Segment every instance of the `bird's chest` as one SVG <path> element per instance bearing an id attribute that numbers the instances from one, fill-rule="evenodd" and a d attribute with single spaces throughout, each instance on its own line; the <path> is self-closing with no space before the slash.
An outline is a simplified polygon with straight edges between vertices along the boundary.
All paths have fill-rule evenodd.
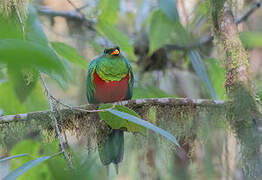
<path id="1" fill-rule="evenodd" d="M 125 100 L 128 89 L 129 73 L 127 73 L 127 75 L 119 81 L 109 81 L 107 82 L 100 78 L 96 72 L 95 70 L 94 75 L 94 79 L 95 89 L 94 98 L 100 103 L 107 103 L 114 102 L 118 101 Z"/>

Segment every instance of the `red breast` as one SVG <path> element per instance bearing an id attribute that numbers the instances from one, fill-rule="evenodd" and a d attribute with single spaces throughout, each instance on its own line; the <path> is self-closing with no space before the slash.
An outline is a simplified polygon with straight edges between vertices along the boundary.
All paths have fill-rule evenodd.
<path id="1" fill-rule="evenodd" d="M 123 78 L 119 81 L 113 81 L 107 82 L 100 78 L 96 71 L 94 73 L 94 78 L 95 90 L 94 97 L 98 102 L 103 103 L 107 103 L 125 100 L 125 99 L 128 89 L 129 73 Z"/>

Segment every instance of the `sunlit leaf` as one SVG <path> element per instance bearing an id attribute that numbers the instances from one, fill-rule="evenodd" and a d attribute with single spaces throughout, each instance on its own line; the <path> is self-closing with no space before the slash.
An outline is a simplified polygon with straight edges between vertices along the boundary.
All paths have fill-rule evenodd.
<path id="1" fill-rule="evenodd" d="M 37 83 L 29 95 L 24 102 L 20 102 L 18 99 L 12 82 L 9 81 L 7 82 L 0 83 L 0 95 L 1 93 L 0 100 L 0 107 L 3 111 L 4 115 L 16 114 L 20 113 L 24 113 L 32 111 L 37 111 L 44 110 L 48 108 L 48 103 L 45 95 L 43 91 L 43 87 L 41 86 L 39 82 Z"/>
<path id="2" fill-rule="evenodd" d="M 42 26 L 37 16 L 37 13 L 34 7 L 30 5 L 28 7 L 27 14 L 27 18 L 25 24 L 25 38 L 26 40 L 36 42 L 44 46 L 48 46 L 48 40 L 42 28 Z"/>
<path id="3" fill-rule="evenodd" d="M 11 150 L 10 155 L 14 155 L 24 153 L 26 153 L 30 155 L 23 158 L 16 159 L 15 161 L 10 161 L 10 173 L 15 170 L 19 168 L 27 163 L 32 161 L 40 157 L 43 152 L 43 147 L 45 147 L 41 142 L 36 140 L 29 139 L 27 140 L 23 140 L 18 142 Z M 50 179 L 51 177 L 51 171 L 47 165 L 46 163 L 41 163 L 37 166 L 32 168 L 32 170 L 25 173 L 18 178 L 20 180 L 34 179 L 41 180 Z M 51 154 L 58 151 L 54 151 L 49 154 Z"/>
<path id="4" fill-rule="evenodd" d="M 88 68 L 89 63 L 81 56 L 79 54 L 76 49 L 68 45 L 61 42 L 51 42 L 52 47 L 59 55 L 72 63 L 77 65 L 85 69 L 89 69 Z"/>
<path id="5" fill-rule="evenodd" d="M 179 17 L 176 5 L 176 1 L 174 0 L 158 0 L 158 3 L 160 7 L 169 19 L 173 21 L 174 22 L 179 20 Z"/>
<path id="6" fill-rule="evenodd" d="M 114 129 L 127 128 L 127 131 L 130 132 L 139 132 L 144 135 L 146 135 L 146 129 L 143 127 L 120 117 L 106 111 L 104 112 L 99 112 L 99 114 L 100 118 L 106 122 L 110 127 Z M 117 105 L 114 109 L 118 110 L 118 111 L 127 113 L 139 118 L 141 117 L 134 111 L 124 106 Z M 112 105 L 110 104 L 104 104 L 99 107 L 99 109 L 106 109 L 112 107 Z"/>
<path id="7" fill-rule="evenodd" d="M 0 100 L 0 109 L 2 109 L 5 116 L 6 115 L 20 113 L 24 113 L 26 112 L 26 108 L 25 105 L 20 102 L 17 97 L 13 87 L 11 83 L 9 82 L 4 82 L 0 84 L 0 95 L 1 93 Z"/>
<path id="8" fill-rule="evenodd" d="M 174 143 L 175 145 L 179 146 L 179 145 L 175 137 L 169 133 L 162 129 L 152 124 L 137 117 L 124 112 L 119 111 L 114 109 L 109 109 L 108 111 L 113 114 L 121 118 L 125 119 L 142 126 L 155 132 L 163 136 Z"/>
<path id="9" fill-rule="evenodd" d="M 152 11 L 152 16 L 150 22 L 149 33 L 149 37 L 150 49 L 149 54 L 151 54 L 157 49 L 163 46 L 170 38 L 172 31 L 173 33 L 175 29 L 175 25 L 161 10 L 157 10 L 153 12 Z"/>
<path id="10" fill-rule="evenodd" d="M 207 73 L 206 69 L 204 65 L 201 57 L 198 52 L 199 51 L 193 50 L 191 52 L 190 50 L 189 56 L 194 69 L 199 78 L 206 84 L 213 98 L 213 99 L 217 100 L 217 95 L 213 86 L 213 85 L 210 80 Z"/>
<path id="11" fill-rule="evenodd" d="M 98 32 L 102 35 L 106 37 L 115 44 L 119 46 L 122 52 L 126 53 L 127 57 L 130 61 L 134 61 L 136 59 L 134 53 L 134 49 L 132 45 L 130 44 L 129 39 L 124 33 L 118 30 L 118 29 L 111 25 L 105 22 L 99 21 L 96 26 Z"/>
<path id="12" fill-rule="evenodd" d="M 19 157 L 28 156 L 28 154 L 19 154 L 17 155 L 11 156 L 4 158 L 0 159 L 0 163 L 6 161 Z"/>
<path id="13" fill-rule="evenodd" d="M 17 96 L 20 101 L 20 102 L 24 102 L 30 93 L 31 93 L 37 82 L 38 81 L 39 73 L 35 68 L 29 67 L 25 68 L 25 67 L 19 69 L 15 67 L 13 68 L 11 64 L 8 67 L 8 73 L 10 82 L 12 82 L 14 88 Z"/>
<path id="14" fill-rule="evenodd" d="M 241 41 L 246 48 L 249 48 L 262 47 L 262 33 L 260 32 L 242 32 L 241 31 L 240 36 Z"/>
<path id="15" fill-rule="evenodd" d="M 23 33 L 21 24 L 15 11 L 14 10 L 7 16 L 2 12 L 0 12 L 0 38 L 10 38 L 23 39 Z"/>
<path id="16" fill-rule="evenodd" d="M 133 94 L 133 99 L 146 98 L 159 98 L 172 97 L 176 97 L 176 96 L 168 94 L 163 91 L 157 87 L 153 86 L 146 86 L 144 87 L 134 87 Z"/>
<path id="17" fill-rule="evenodd" d="M 120 0 L 99 0 L 99 2 L 98 6 L 101 11 L 101 12 L 98 17 L 98 20 L 101 21 L 108 23 L 106 24 L 114 25 L 116 23 L 118 15 L 119 9 L 119 4 Z"/>
<path id="18" fill-rule="evenodd" d="M 10 173 L 5 177 L 4 178 L 3 180 L 12 180 L 17 178 L 32 168 L 41 163 L 53 157 L 51 156 L 44 156 L 40 157 L 34 160 L 28 162 L 19 167 Z"/>
<path id="19" fill-rule="evenodd" d="M 219 99 L 220 100 L 224 100 L 225 98 L 225 90 L 224 86 L 225 82 L 225 72 L 226 74 L 225 68 L 224 68 L 220 65 L 218 60 L 209 58 L 204 62 L 207 62 L 208 68 L 208 73 L 211 81 L 213 85 Z"/>
<path id="20" fill-rule="evenodd" d="M 52 76 L 55 78 L 66 79 L 67 77 L 65 67 L 64 65 L 59 58 L 53 51 L 51 48 L 42 45 L 38 43 L 27 41 L 15 39 L 0 39 L 0 62 L 8 64 L 12 64 L 13 67 L 21 68 L 19 67 L 23 66 L 32 66 L 43 72 L 48 73 L 48 75 Z"/>

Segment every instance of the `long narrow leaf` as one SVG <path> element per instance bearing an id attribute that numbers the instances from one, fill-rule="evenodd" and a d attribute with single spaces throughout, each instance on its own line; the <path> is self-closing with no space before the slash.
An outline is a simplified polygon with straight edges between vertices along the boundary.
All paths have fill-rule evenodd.
<path id="1" fill-rule="evenodd" d="M 194 69 L 196 73 L 206 84 L 210 91 L 213 98 L 213 99 L 217 100 L 217 95 L 213 86 L 209 78 L 205 68 L 203 64 L 202 58 L 201 57 L 198 52 L 199 51 L 193 50 L 191 50 L 189 55 Z"/>
<path id="2" fill-rule="evenodd" d="M 162 129 L 158 127 L 157 127 L 150 123 L 146 121 L 132 115 L 119 111 L 111 109 L 108 110 L 108 111 L 113 114 L 119 117 L 130 121 L 134 123 L 138 124 L 151 130 L 165 137 L 171 141 L 175 144 L 180 147 L 180 146 L 175 137 L 169 133 Z"/>
<path id="3" fill-rule="evenodd" d="M 5 161 L 10 160 L 14 158 L 26 156 L 28 156 L 28 154 L 20 154 L 16 155 L 8 157 L 1 159 L 0 158 L 0 163 Z"/>
<path id="4" fill-rule="evenodd" d="M 177 9 L 175 0 L 158 0 L 158 3 L 160 7 L 166 15 L 170 20 L 174 21 L 174 22 L 179 20 L 179 15 Z"/>
<path id="5" fill-rule="evenodd" d="M 17 178 L 23 174 L 27 171 L 34 167 L 42 162 L 43 162 L 55 156 L 43 156 L 28 162 L 17 168 L 6 176 L 3 180 L 13 180 Z"/>
<path id="6" fill-rule="evenodd" d="M 51 42 L 52 47 L 59 55 L 72 63 L 77 65 L 81 67 L 81 68 L 88 69 L 88 65 L 89 65 L 87 61 L 80 55 L 79 54 L 76 49 L 68 45 L 61 42 Z"/>

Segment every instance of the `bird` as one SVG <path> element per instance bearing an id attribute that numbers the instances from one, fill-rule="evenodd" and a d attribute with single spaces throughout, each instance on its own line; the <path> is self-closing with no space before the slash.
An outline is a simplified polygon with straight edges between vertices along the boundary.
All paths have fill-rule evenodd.
<path id="1" fill-rule="evenodd" d="M 120 51 L 119 45 L 114 47 L 105 48 L 103 54 L 97 58 L 91 61 L 88 69 L 87 78 L 87 84 L 86 93 L 89 104 L 107 103 L 111 103 L 119 101 L 128 100 L 132 98 L 133 92 L 134 79 L 133 72 L 132 68 L 128 60 Z M 115 166 L 118 174 L 118 164 L 123 160 L 124 152 L 124 131 L 121 129 L 112 129 L 103 139 L 98 142 L 98 150 L 100 159 L 103 165 L 107 166 L 112 162 Z"/>

